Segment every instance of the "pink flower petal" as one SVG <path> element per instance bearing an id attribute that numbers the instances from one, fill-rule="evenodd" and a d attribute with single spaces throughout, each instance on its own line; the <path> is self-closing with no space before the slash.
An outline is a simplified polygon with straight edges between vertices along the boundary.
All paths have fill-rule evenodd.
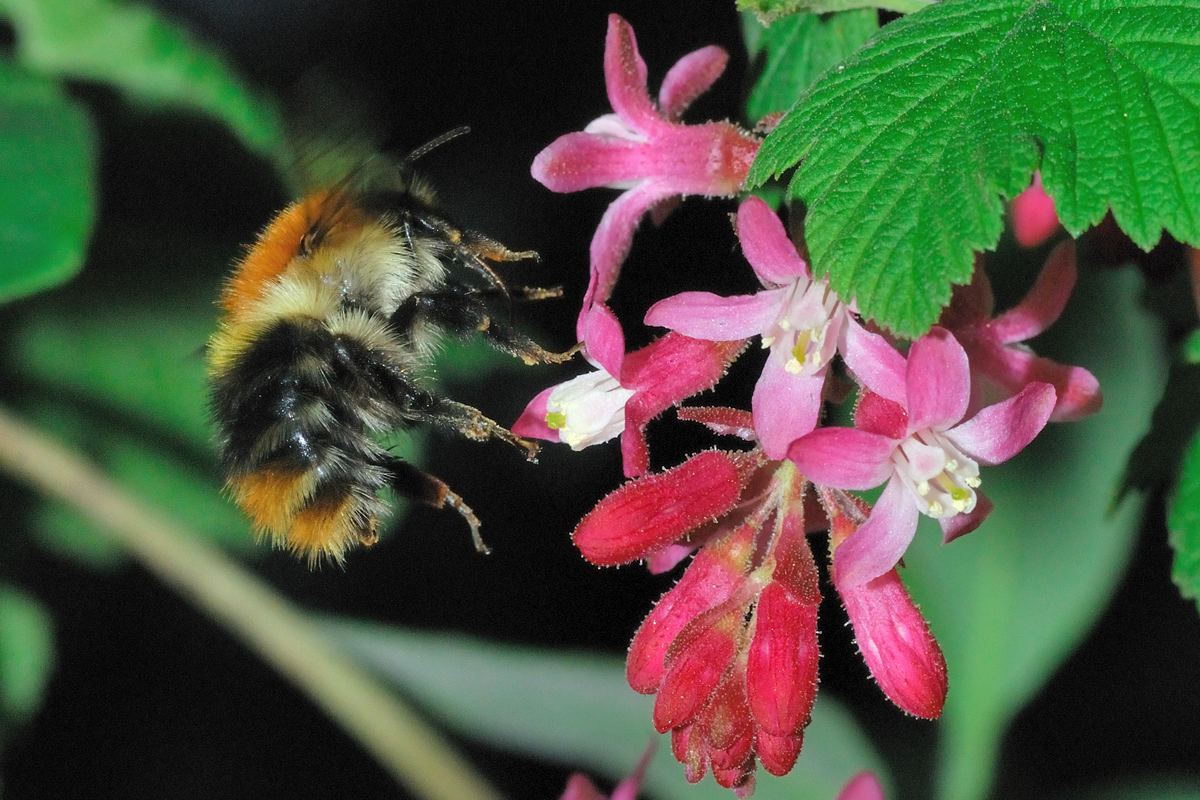
<path id="1" fill-rule="evenodd" d="M 567 786 L 560 800 L 606 800 L 605 796 L 595 786 L 587 776 L 581 773 L 575 773 L 569 778 Z"/>
<path id="2" fill-rule="evenodd" d="M 691 337 L 715 341 L 749 338 L 769 329 L 778 318 L 788 289 L 763 290 L 753 295 L 723 297 L 705 292 L 685 292 L 657 302 L 648 311 L 644 319 L 645 325 L 668 328 Z"/>
<path id="3" fill-rule="evenodd" d="M 825 369 L 814 375 L 798 375 L 788 372 L 778 359 L 769 355 L 754 390 L 752 401 L 754 428 L 764 451 L 769 458 L 777 460 L 785 458 L 791 443 L 815 429 L 820 415 L 822 391 L 825 381 Z"/>
<path id="4" fill-rule="evenodd" d="M 882 786 L 874 774 L 868 771 L 863 771 L 852 777 L 839 794 L 836 800 L 886 800 Z"/>
<path id="5" fill-rule="evenodd" d="M 518 419 L 511 427 L 511 431 L 518 436 L 555 441 L 561 441 L 558 432 L 550 428 L 546 423 L 547 405 L 548 398 L 558 386 L 551 386 L 540 393 L 529 403 Z"/>
<path id="6" fill-rule="evenodd" d="M 897 477 L 893 477 L 888 483 L 866 522 L 834 550 L 833 565 L 836 585 L 852 588 L 863 584 L 889 571 L 897 564 L 915 535 L 919 513 L 910 492 Z"/>
<path id="7" fill-rule="evenodd" d="M 856 640 L 871 673 L 889 699 L 906 712 L 922 718 L 934 719 L 940 716 L 947 692 L 946 666 L 943 655 L 926 622 L 904 588 L 896 569 L 892 568 L 878 577 L 857 586 L 849 586 L 839 581 L 837 587 L 854 629 Z"/>
<path id="8" fill-rule="evenodd" d="M 993 465 L 1006 461 L 1030 443 L 1046 424 L 1054 408 L 1056 399 L 1053 386 L 1043 383 L 1031 383 L 1019 394 L 1002 402 L 983 409 L 971 419 L 947 432 L 947 437 L 967 455 L 982 464 Z"/>
<path id="9" fill-rule="evenodd" d="M 847 366 L 856 378 L 871 391 L 903 406 L 907 401 L 905 380 L 906 364 L 904 357 L 882 336 L 868 331 L 852 317 L 848 317 L 843 330 L 843 342 L 838 346 Z"/>
<path id="10" fill-rule="evenodd" d="M 981 492 L 976 490 L 976 507 L 970 513 L 962 513 L 949 517 L 940 518 L 939 522 L 943 531 L 943 544 L 947 544 L 955 539 L 974 531 L 983 523 L 994 508 L 994 504 Z"/>
<path id="11" fill-rule="evenodd" d="M 893 471 L 891 456 L 898 443 L 894 439 L 854 429 L 829 427 L 818 429 L 802 437 L 790 446 L 787 454 L 804 476 L 814 483 L 842 489 L 865 490 L 879 485 L 889 478 Z"/>
<path id="12" fill-rule="evenodd" d="M 646 559 L 646 570 L 655 575 L 664 573 L 669 571 L 698 550 L 699 544 L 688 544 L 671 544 L 664 549 L 651 554 Z"/>
<path id="13" fill-rule="evenodd" d="M 1011 210 L 1015 235 L 1019 243 L 1025 247 L 1035 247 L 1050 237 L 1058 229 L 1059 221 L 1054 202 L 1043 189 L 1040 171 L 1036 171 L 1030 186 L 1014 199 Z"/>
<path id="14" fill-rule="evenodd" d="M 630 126 L 647 136 L 668 124 L 661 118 L 649 97 L 647 89 L 647 68 L 638 51 L 632 26 L 617 14 L 610 14 L 605 48 L 604 69 L 607 93 L 613 110 Z"/>
<path id="15" fill-rule="evenodd" d="M 764 285 L 782 286 L 792 283 L 798 276 L 810 277 L 808 265 L 799 255 L 794 245 L 788 237 L 780 219 L 762 199 L 752 196 L 742 203 L 738 211 L 738 234 L 745 256 Z"/>
<path id="16" fill-rule="evenodd" d="M 1009 347 L 985 340 L 977 343 L 969 351 L 972 367 L 995 381 L 1010 394 L 1016 394 L 1032 382 L 1050 383 L 1054 386 L 1057 399 L 1050 421 L 1057 422 L 1074 421 L 1098 412 L 1104 402 L 1098 381 L 1092 373 L 1081 367 L 1065 365 L 1014 347 Z"/>
<path id="17" fill-rule="evenodd" d="M 596 303 L 586 307 L 578 322 L 577 329 L 580 340 L 585 346 L 585 356 L 598 365 L 611 375 L 621 375 L 625 354 L 624 336 L 619 322 L 611 310 L 604 303 Z"/>
<path id="18" fill-rule="evenodd" d="M 644 143 L 603 136 L 588 132 L 573 132 L 561 136 L 537 154 L 531 167 L 532 177 L 554 192 L 564 193 L 605 186 L 622 185 L 631 182 L 645 180 L 655 169 L 655 160 Z"/>
<path id="19" fill-rule="evenodd" d="M 1057 246 L 1049 256 L 1033 287 L 1020 304 L 994 319 L 988 327 L 990 334 L 1003 344 L 1024 341 L 1041 333 L 1058 319 L 1071 295 L 1076 281 L 1077 273 L 1074 242 L 1069 240 Z"/>
<path id="20" fill-rule="evenodd" d="M 591 280 L 585 301 L 583 318 L 592 304 L 607 302 L 619 275 L 620 268 L 628 254 L 636 227 L 645 213 L 654 203 L 671 194 L 655 181 L 649 179 L 619 196 L 606 210 L 590 244 L 590 254 Z"/>
<path id="21" fill-rule="evenodd" d="M 659 105 L 661 113 L 670 121 L 677 121 L 692 102 L 711 87 L 724 71 L 728 61 L 728 53 L 719 46 L 711 45 L 685 55 L 671 67 L 664 79 L 659 92 Z"/>
<path id="22" fill-rule="evenodd" d="M 970 403 L 970 368 L 966 352 L 949 331 L 936 326 L 912 344 L 908 359 L 906 378 L 907 410 L 909 415 L 909 432 L 915 432 L 927 428 L 943 429 L 961 420 Z"/>

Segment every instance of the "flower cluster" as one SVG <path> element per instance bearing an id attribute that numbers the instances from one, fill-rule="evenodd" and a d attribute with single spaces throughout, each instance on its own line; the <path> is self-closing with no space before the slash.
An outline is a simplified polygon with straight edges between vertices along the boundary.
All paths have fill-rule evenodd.
<path id="1" fill-rule="evenodd" d="M 757 764 L 776 775 L 788 773 L 798 758 L 817 689 L 820 570 L 808 537 L 828 531 L 831 582 L 849 616 L 862 656 L 885 695 L 906 712 L 926 719 L 939 717 L 947 691 L 946 664 L 931 631 L 905 589 L 897 569 L 923 514 L 939 521 L 945 543 L 979 528 L 993 507 L 982 490 L 982 468 L 1006 461 L 1025 447 L 1050 420 L 1077 419 L 1099 409 L 1100 391 L 1091 373 L 1038 357 L 1021 344 L 1057 320 L 1075 283 L 1074 251 L 1070 242 L 1056 247 L 1028 298 L 994 319 L 991 292 L 981 267 L 971 285 L 959 288 L 937 327 L 905 347 L 860 320 L 853 302 L 836 296 L 826 279 L 815 276 L 772 208 L 759 198 L 744 199 L 736 214 L 736 236 L 762 289 L 753 294 L 729 297 L 688 291 L 652 305 L 644 322 L 670 331 L 646 347 L 626 354 L 622 326 L 607 305 L 641 216 L 666 212 L 680 195 L 733 196 L 740 190 L 760 140 L 728 122 L 688 125 L 679 121 L 683 109 L 721 74 L 726 56 L 717 48 L 699 49 L 672 67 L 654 105 L 646 90 L 646 71 L 629 24 L 614 14 L 609 21 L 604 74 L 614 113 L 554 142 L 534 161 L 533 176 L 557 192 L 604 185 L 626 190 L 605 213 L 591 245 L 591 279 L 577 328 L 593 371 L 546 390 L 531 402 L 513 431 L 582 448 L 620 436 L 627 482 L 597 504 L 572 534 L 583 556 L 598 566 L 642 561 L 662 573 L 692 556 L 678 583 L 663 596 L 632 639 L 626 673 L 634 690 L 655 695 L 653 720 L 693 782 L 708 774 L 743 798 L 753 791 Z M 644 430 L 657 415 L 717 383 L 755 337 L 767 352 L 749 409 L 681 407 L 677 415 L 737 441 L 730 449 L 704 449 L 673 468 L 652 474 Z M 840 361 L 857 389 L 852 428 L 820 426 L 823 406 L 850 393 L 834 362 Z M 1053 208 L 1033 198 L 1016 210 L 1031 242 L 1054 231 Z M 863 778 L 847 796 L 878 796 L 878 784 Z M 884 487 L 873 506 L 852 492 Z"/>

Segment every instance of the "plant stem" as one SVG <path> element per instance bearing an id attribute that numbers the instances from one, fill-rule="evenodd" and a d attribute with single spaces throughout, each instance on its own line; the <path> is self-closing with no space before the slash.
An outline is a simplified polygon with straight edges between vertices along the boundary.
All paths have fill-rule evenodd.
<path id="1" fill-rule="evenodd" d="M 346 657 L 335 651 L 307 616 L 264 583 L 195 534 L 137 500 L 82 457 L 21 422 L 0 407 L 0 467 L 41 492 L 64 501 L 94 521 L 160 579 L 170 585 L 229 630 L 308 695 L 357 740 L 399 781 L 425 800 L 501 800 L 500 796 L 443 738 L 394 694 Z"/>

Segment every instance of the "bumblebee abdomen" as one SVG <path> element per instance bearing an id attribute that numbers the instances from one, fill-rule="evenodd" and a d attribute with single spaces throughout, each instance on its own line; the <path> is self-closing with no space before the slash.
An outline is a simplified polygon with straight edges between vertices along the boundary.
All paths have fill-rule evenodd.
<path id="1" fill-rule="evenodd" d="M 252 519 L 259 533 L 315 562 L 325 556 L 337 561 L 350 545 L 373 542 L 378 519 L 385 507 L 376 492 L 391 483 L 390 455 L 372 439 L 372 434 L 404 424 L 402 409 L 394 400 L 402 389 L 406 368 L 395 352 L 373 349 L 370 342 L 348 333 L 331 330 L 325 322 L 304 318 L 279 320 L 254 339 L 225 372 L 213 375 L 213 413 L 218 423 L 223 468 L 232 494 Z"/>

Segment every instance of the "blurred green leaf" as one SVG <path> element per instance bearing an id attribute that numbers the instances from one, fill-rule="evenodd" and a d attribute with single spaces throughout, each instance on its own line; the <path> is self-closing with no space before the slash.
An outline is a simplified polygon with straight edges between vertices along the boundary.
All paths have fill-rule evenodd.
<path id="1" fill-rule="evenodd" d="M 763 57 L 763 66 L 747 101 L 747 117 L 751 120 L 760 120 L 770 114 L 789 110 L 804 91 L 825 71 L 840 62 L 863 45 L 879 29 L 875 10 L 860 10 L 836 14 L 826 18 L 811 13 L 780 19 L 765 28 L 751 13 L 743 14 L 743 34 L 752 60 L 759 56 Z"/>
<path id="2" fill-rule="evenodd" d="M 1151 491 L 1175 483 L 1200 422 L 1200 366 L 1184 363 L 1174 363 L 1171 367 L 1163 394 L 1153 411 L 1150 428 L 1138 444 L 1129 460 L 1123 481 L 1122 492 L 1136 489 Z"/>
<path id="3" fill-rule="evenodd" d="M 496 746 L 540 757 L 617 780 L 628 774 L 654 734 L 651 720 L 652 698 L 637 694 L 627 685 L 623 660 L 614 657 L 516 647 L 458 636 L 419 633 L 353 621 L 331 621 L 326 628 L 331 637 L 354 657 L 417 700 L 430 714 L 461 733 Z M 823 696 L 816 704 L 797 768 L 780 780 L 759 770 L 755 800 L 832 800 L 849 777 L 864 767 L 886 777 L 880 760 L 850 716 L 833 701 Z M 662 800 L 727 800 L 732 795 L 709 778 L 697 785 L 688 784 L 665 739 L 660 744 L 646 782 L 646 793 Z"/>
<path id="4" fill-rule="evenodd" d="M 1171 503 L 1168 518 L 1169 539 L 1175 553 L 1172 571 L 1172 577 L 1183 595 L 1200 603 L 1200 437 L 1193 437 L 1179 477 L 1177 489 Z"/>
<path id="5" fill-rule="evenodd" d="M 1098 618 L 1122 574 L 1139 527 L 1141 502 L 1131 496 L 1114 509 L 1124 462 L 1145 427 L 1166 376 L 1161 333 L 1135 302 L 1140 293 L 1140 277 L 1131 271 L 1099 273 L 1083 271 L 1073 301 L 1046 341 L 1035 345 L 1043 354 L 1090 368 L 1098 378 L 1105 395 L 1103 411 L 1085 421 L 1049 426 L 1035 442 L 1008 464 L 984 471 L 982 489 L 995 502 L 995 511 L 979 530 L 942 548 L 937 525 L 923 525 L 906 557 L 905 579 L 926 614 L 947 658 L 950 690 L 941 725 L 942 756 L 939 796 L 945 800 L 972 800 L 987 795 L 1003 730 L 1023 705 L 1027 703 Z M 1104 318 L 1106 336 L 1094 337 L 1094 320 Z"/>
<path id="6" fill-rule="evenodd" d="M 195 41 L 185 29 L 165 19 L 150 6 L 106 0 L 0 0 L 0 16 L 7 17 L 16 29 L 17 59 L 30 69 L 50 75 L 110 84 L 138 102 L 175 105 L 201 112 L 225 123 L 251 150 L 280 162 L 284 153 L 282 124 L 274 104 L 252 92 L 223 59 Z"/>
<path id="7" fill-rule="evenodd" d="M 30 716 L 39 708 L 53 664 L 53 631 L 51 619 L 41 604 L 24 593 L 6 584 L 0 584 L 0 699 L 6 721 L 21 721 Z"/>
<path id="8" fill-rule="evenodd" d="M 0 61 L 0 177 L 0 294 L 1 302 L 49 288 L 73 277 L 82 265 L 94 216 L 94 134 L 87 114 L 61 92 L 59 86 Z"/>
<path id="9" fill-rule="evenodd" d="M 1186 339 L 1184 351 L 1185 360 L 1190 364 L 1200 363 L 1200 330 L 1195 330 Z"/>
<path id="10" fill-rule="evenodd" d="M 64 391 L 152 424 L 209 450 L 213 438 L 207 408 L 203 348 L 215 324 L 215 311 L 205 303 L 196 300 L 195 305 L 167 304 L 133 307 L 106 306 L 94 309 L 55 307 L 40 308 L 19 325 L 10 344 L 15 368 L 24 378 L 53 390 Z"/>

